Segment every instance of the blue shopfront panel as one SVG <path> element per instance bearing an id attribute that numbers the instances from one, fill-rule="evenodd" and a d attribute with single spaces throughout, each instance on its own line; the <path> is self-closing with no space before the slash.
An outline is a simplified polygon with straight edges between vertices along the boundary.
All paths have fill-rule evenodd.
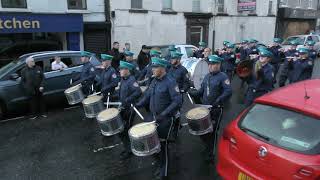
<path id="1" fill-rule="evenodd" d="M 12 14 L 8 13 L 6 14 L 0 14 L 0 33 L 23 33 L 44 32 L 83 32 L 83 18 L 81 14 Z"/>

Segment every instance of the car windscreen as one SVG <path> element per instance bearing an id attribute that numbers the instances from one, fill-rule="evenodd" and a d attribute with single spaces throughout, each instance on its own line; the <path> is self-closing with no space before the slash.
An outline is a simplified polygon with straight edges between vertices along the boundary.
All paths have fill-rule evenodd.
<path id="1" fill-rule="evenodd" d="M 320 139 L 320 120 L 303 114 L 288 110 L 276 107 L 265 105 L 255 104 L 240 122 L 239 124 L 239 128 L 248 134 L 267 143 L 289 150 L 300 153 L 305 154 L 320 154 L 320 145 L 319 147 Z"/>
<path id="2" fill-rule="evenodd" d="M 0 68 L 0 79 L 7 75 L 8 72 L 12 70 L 12 68 L 14 68 L 17 64 L 19 61 L 20 60 L 15 60 L 13 61 L 12 61 L 8 64 L 7 64 L 4 66 Z"/>
<path id="3" fill-rule="evenodd" d="M 305 37 L 304 37 L 292 36 L 294 37 L 290 37 L 286 39 L 283 43 L 283 45 L 290 45 L 290 42 L 296 40 L 298 41 L 300 45 L 303 45 L 305 41 Z"/>

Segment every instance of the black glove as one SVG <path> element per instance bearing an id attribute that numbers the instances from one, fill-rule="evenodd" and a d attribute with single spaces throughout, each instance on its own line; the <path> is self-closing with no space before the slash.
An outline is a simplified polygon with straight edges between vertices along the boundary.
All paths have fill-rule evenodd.
<path id="1" fill-rule="evenodd" d="M 197 90 L 194 88 L 190 88 L 188 91 L 188 93 L 192 96 L 197 96 Z"/>

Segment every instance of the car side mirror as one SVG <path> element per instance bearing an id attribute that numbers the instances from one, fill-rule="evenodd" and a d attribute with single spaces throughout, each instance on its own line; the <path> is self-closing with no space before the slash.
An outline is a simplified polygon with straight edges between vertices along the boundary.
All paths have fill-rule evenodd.
<path id="1" fill-rule="evenodd" d="M 15 73 L 14 73 L 10 75 L 10 79 L 13 80 L 17 80 L 19 77 L 19 75 Z"/>

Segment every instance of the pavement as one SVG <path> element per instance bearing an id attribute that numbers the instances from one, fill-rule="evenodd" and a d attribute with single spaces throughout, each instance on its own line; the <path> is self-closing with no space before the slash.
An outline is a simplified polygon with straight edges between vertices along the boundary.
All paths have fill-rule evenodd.
<path id="1" fill-rule="evenodd" d="M 130 179 L 148 180 L 152 180 L 152 173 L 155 168 L 153 158 L 149 157 L 136 157 L 123 161 L 119 160 L 119 155 L 122 150 L 122 145 L 120 140 L 117 136 L 107 137 L 102 137 L 96 119 L 84 119 L 84 113 L 81 106 L 77 106 L 66 109 L 56 109 L 48 113 L 48 118 L 42 118 L 30 120 L 23 117 L 7 121 L 0 122 L 0 167 L 1 179 L 66 179 L 70 180 L 79 179 L 132 180 Z M 170 162 L 169 171 L 170 179 L 185 180 L 210 180 L 219 179 L 214 165 L 206 163 L 202 154 L 204 147 L 199 138 L 199 137 L 189 134 L 187 125 L 180 132 L 177 142 L 170 144 Z M 240 85 L 240 81 L 237 77 L 232 81 L 233 95 L 229 103 L 225 108 L 220 130 L 218 135 L 221 135 L 224 127 L 244 109 L 242 102 L 244 90 Z M 182 111 L 182 115 L 193 106 L 186 97 Z M 320 62 L 317 61 L 315 77 L 320 77 Z M 137 116 L 135 123 L 142 122 Z M 184 117 L 181 123 L 185 123 Z"/>

